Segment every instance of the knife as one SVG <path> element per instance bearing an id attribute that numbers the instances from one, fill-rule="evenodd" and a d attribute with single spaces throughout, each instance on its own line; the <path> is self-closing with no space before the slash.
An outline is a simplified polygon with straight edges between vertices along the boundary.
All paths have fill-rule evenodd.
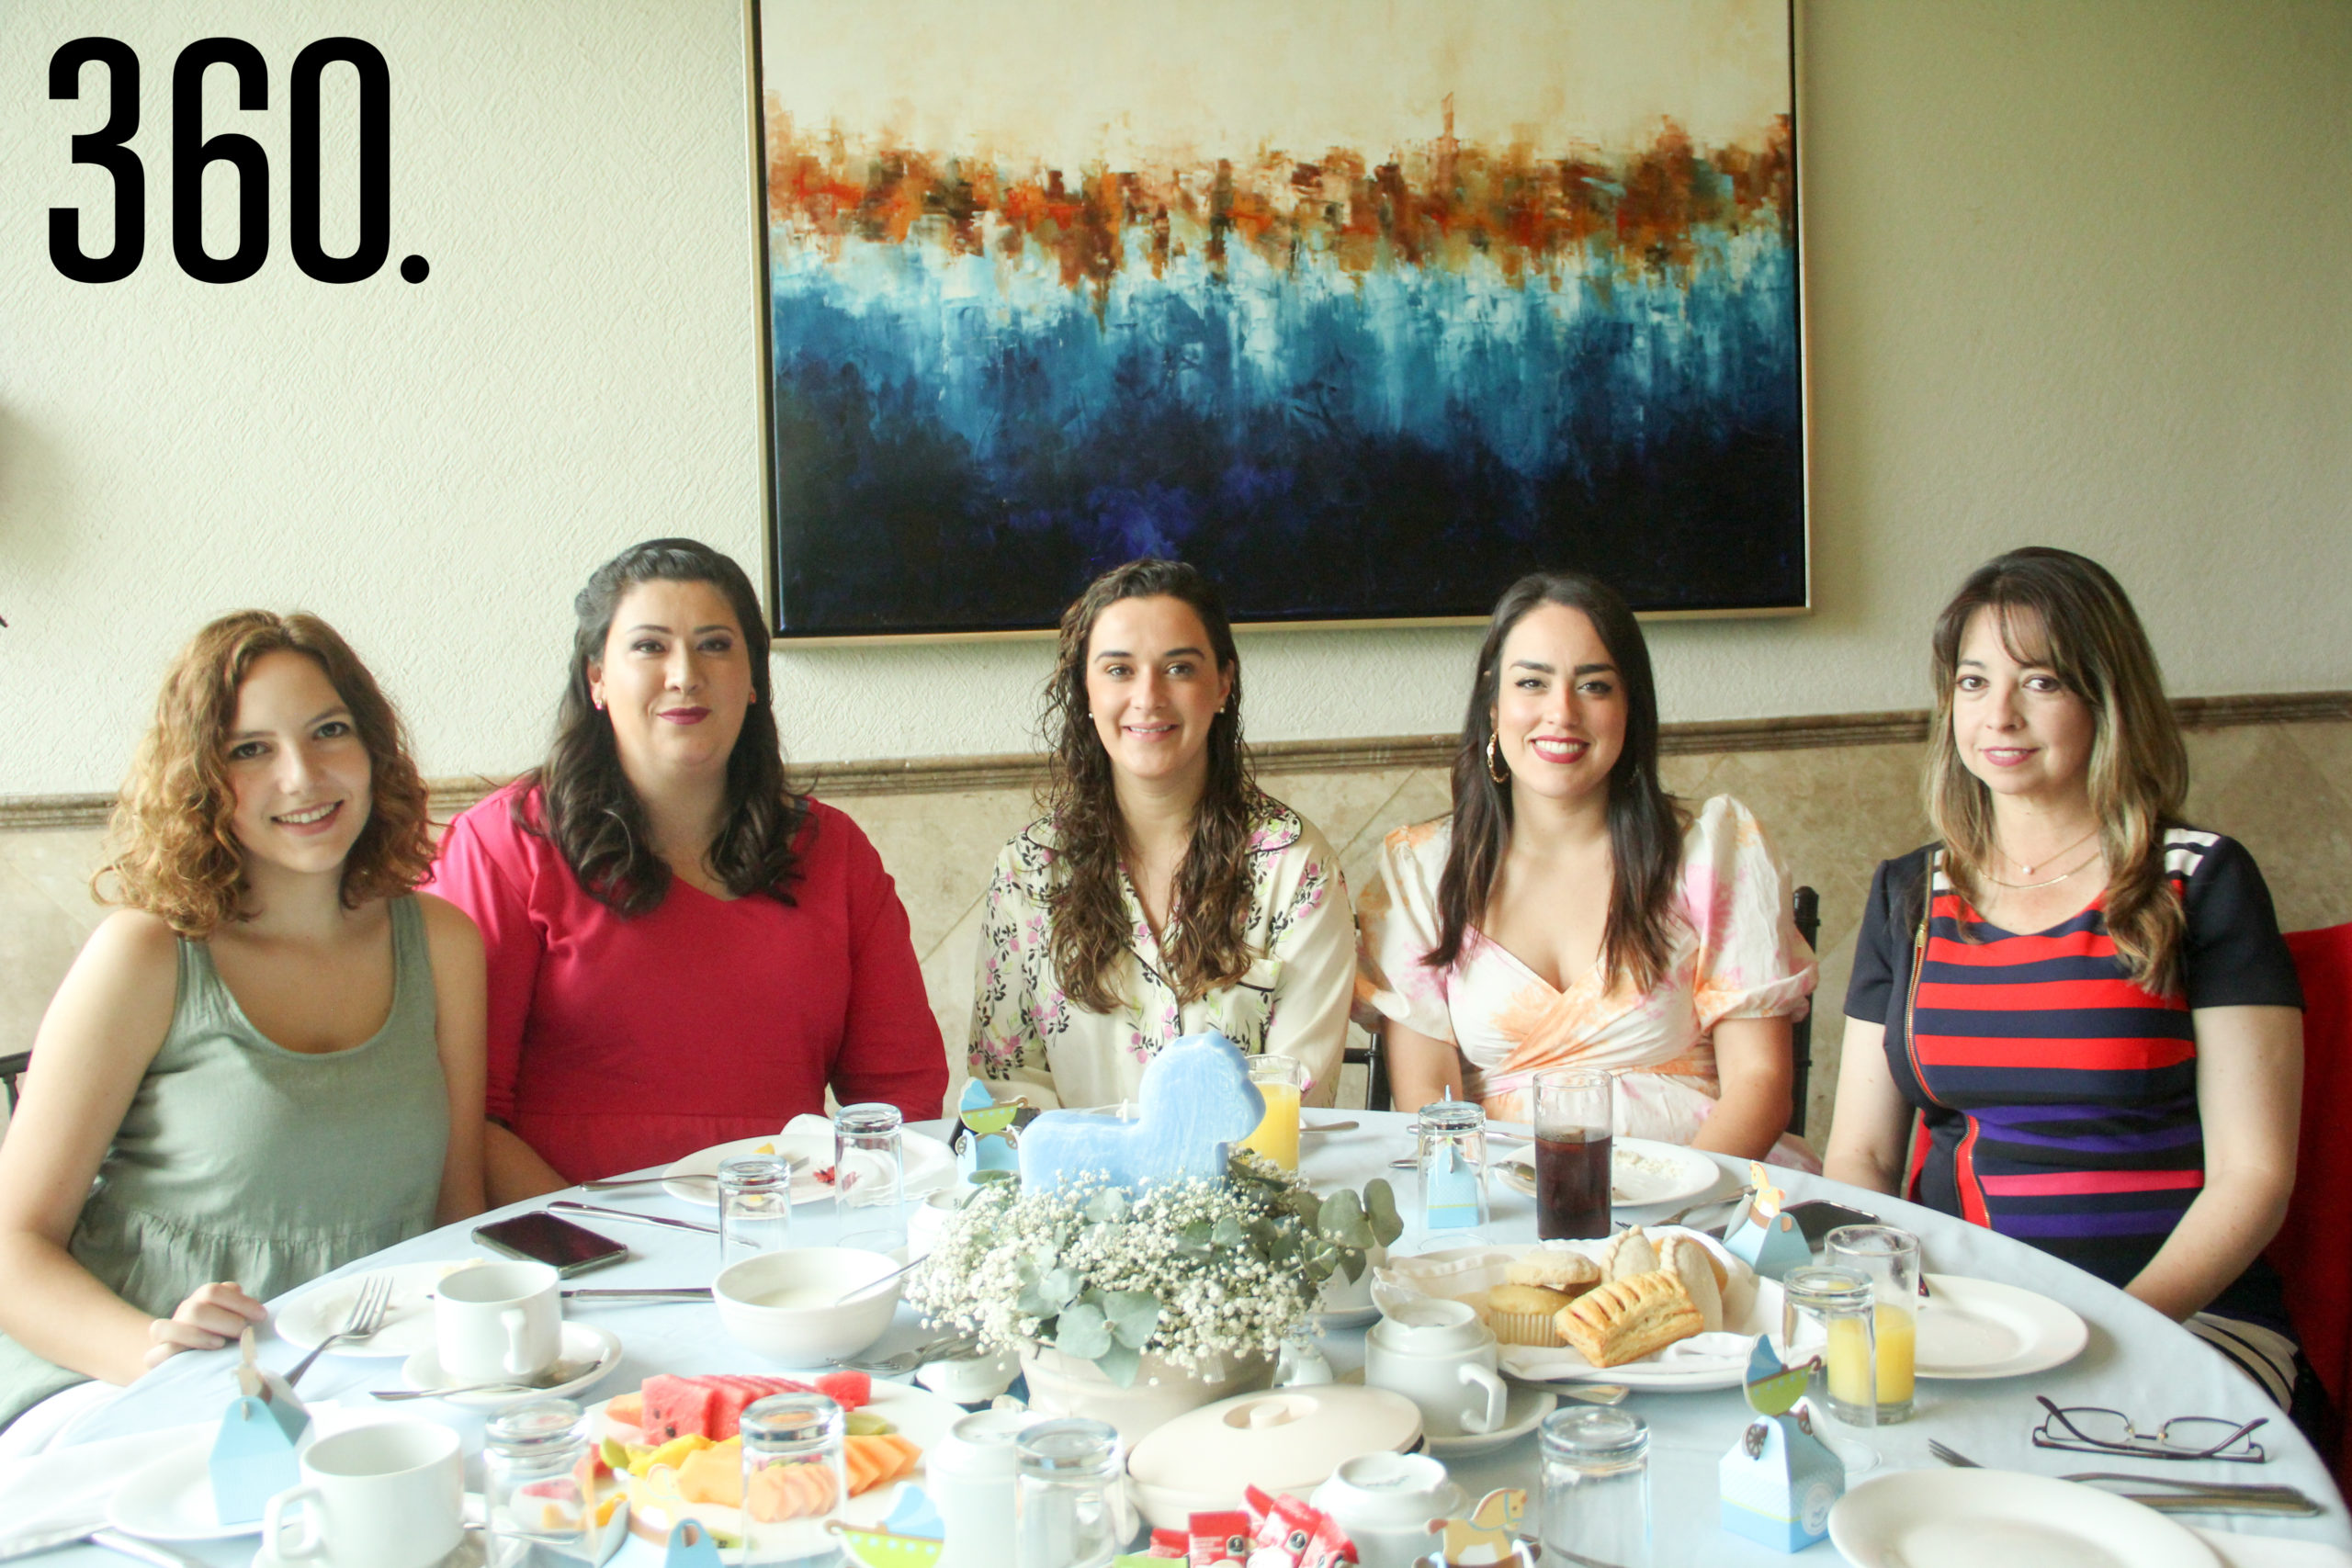
<path id="1" fill-rule="evenodd" d="M 548 1205 L 548 1209 L 591 1213 L 605 1218 L 650 1224 L 716 1235 L 719 1229 L 713 1225 L 557 1199 Z"/>
<path id="2" fill-rule="evenodd" d="M 0 1544 L 0 1563 L 11 1562 L 38 1554 L 85 1542 L 163 1568 L 208 1568 L 199 1560 L 156 1543 L 134 1539 L 101 1524 L 88 1524 L 48 1531 Z"/>

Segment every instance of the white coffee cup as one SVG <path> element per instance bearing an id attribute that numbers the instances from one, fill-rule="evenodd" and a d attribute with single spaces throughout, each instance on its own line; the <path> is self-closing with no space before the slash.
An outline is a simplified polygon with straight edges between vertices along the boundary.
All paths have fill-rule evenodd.
<path id="1" fill-rule="evenodd" d="M 425 1422 L 401 1422 L 364 1426 L 317 1440 L 299 1457 L 302 1483 L 270 1498 L 266 1508 L 261 1539 L 280 1562 L 319 1562 L 332 1568 L 430 1568 L 447 1557 L 461 1540 L 464 1480 L 462 1444 L 455 1430 Z M 285 1529 L 299 1520 L 302 1533 L 289 1542 Z"/>
<path id="2" fill-rule="evenodd" d="M 552 1267 L 536 1261 L 481 1264 L 446 1276 L 436 1288 L 435 1314 L 437 1353 L 443 1374 L 458 1383 L 485 1382 L 503 1378 L 528 1379 L 554 1366 L 561 1352 L 560 1277 Z"/>
<path id="3" fill-rule="evenodd" d="M 1362 1568 L 1408 1568 L 1433 1548 L 1439 1535 L 1428 1528 L 1431 1520 L 1452 1516 L 1464 1500 L 1461 1489 L 1450 1481 L 1444 1464 L 1425 1455 L 1377 1451 L 1346 1461 L 1308 1499 L 1310 1505 L 1329 1514 L 1355 1544 Z"/>
<path id="4" fill-rule="evenodd" d="M 1508 1391 L 1498 1371 L 1498 1357 L 1496 1337 L 1466 1303 L 1432 1298 L 1403 1303 L 1372 1328 L 1367 1337 L 1364 1373 L 1365 1383 L 1404 1393 L 1421 1409 L 1426 1432 L 1440 1437 L 1492 1432 L 1504 1425 Z"/>

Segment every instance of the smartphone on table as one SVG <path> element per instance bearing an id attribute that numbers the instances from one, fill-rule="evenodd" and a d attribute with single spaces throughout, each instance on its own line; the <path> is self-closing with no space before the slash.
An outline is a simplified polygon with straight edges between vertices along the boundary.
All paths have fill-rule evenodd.
<path id="1" fill-rule="evenodd" d="M 482 1246 L 509 1257 L 548 1264 L 565 1279 L 628 1257 L 627 1247 L 582 1225 L 544 1211 L 536 1211 L 476 1227 L 470 1235 Z"/>

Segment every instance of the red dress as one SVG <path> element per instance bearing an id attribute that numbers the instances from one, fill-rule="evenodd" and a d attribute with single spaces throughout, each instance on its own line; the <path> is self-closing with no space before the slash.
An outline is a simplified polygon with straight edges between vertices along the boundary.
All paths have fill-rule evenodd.
<path id="1" fill-rule="evenodd" d="M 574 1182 L 667 1162 L 716 1143 L 777 1133 L 794 1114 L 823 1112 L 829 1085 L 840 1102 L 881 1101 L 897 1105 L 910 1121 L 938 1117 L 949 1077 L 941 1035 L 928 1004 L 904 909 L 873 845 L 844 813 L 814 801 L 796 847 L 801 859 L 789 906 L 763 895 L 722 901 L 678 880 L 652 913 L 627 919 L 583 892 L 554 844 L 514 822 L 514 784 L 461 814 L 443 840 L 429 887 L 469 912 L 482 931 L 488 956 L 488 1111 Z"/>

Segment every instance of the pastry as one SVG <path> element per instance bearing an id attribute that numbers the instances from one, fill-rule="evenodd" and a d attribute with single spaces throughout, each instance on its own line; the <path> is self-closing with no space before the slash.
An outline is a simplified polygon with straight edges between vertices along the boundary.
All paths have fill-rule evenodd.
<path id="1" fill-rule="evenodd" d="M 1690 1237 L 1672 1237 L 1666 1243 L 1666 1268 L 1677 1277 L 1704 1322 L 1703 1332 L 1720 1332 L 1725 1325 L 1722 1289 L 1722 1269 L 1706 1247 Z"/>
<path id="2" fill-rule="evenodd" d="M 1538 1248 L 1508 1264 L 1505 1276 L 1511 1284 L 1541 1287 L 1572 1299 L 1601 1282 L 1606 1276 L 1600 1266 L 1583 1253 L 1556 1248 Z"/>
<path id="3" fill-rule="evenodd" d="M 1494 1288 L 1487 1294 L 1487 1322 L 1500 1343 L 1551 1348 L 1562 1343 L 1555 1324 L 1557 1312 L 1572 1299 L 1566 1293 L 1534 1285 L 1511 1283 Z"/>
<path id="4" fill-rule="evenodd" d="M 1626 1363 L 1703 1331 L 1703 1320 L 1676 1275 L 1661 1269 L 1608 1281 L 1560 1310 L 1555 1323 L 1564 1341 L 1580 1352 L 1594 1367 L 1604 1368 Z"/>
<path id="5" fill-rule="evenodd" d="M 1614 1280 L 1657 1270 L 1663 1265 L 1655 1246 L 1640 1226 L 1632 1226 L 1611 1239 L 1602 1256 L 1601 1263 L 1607 1280 Z"/>

